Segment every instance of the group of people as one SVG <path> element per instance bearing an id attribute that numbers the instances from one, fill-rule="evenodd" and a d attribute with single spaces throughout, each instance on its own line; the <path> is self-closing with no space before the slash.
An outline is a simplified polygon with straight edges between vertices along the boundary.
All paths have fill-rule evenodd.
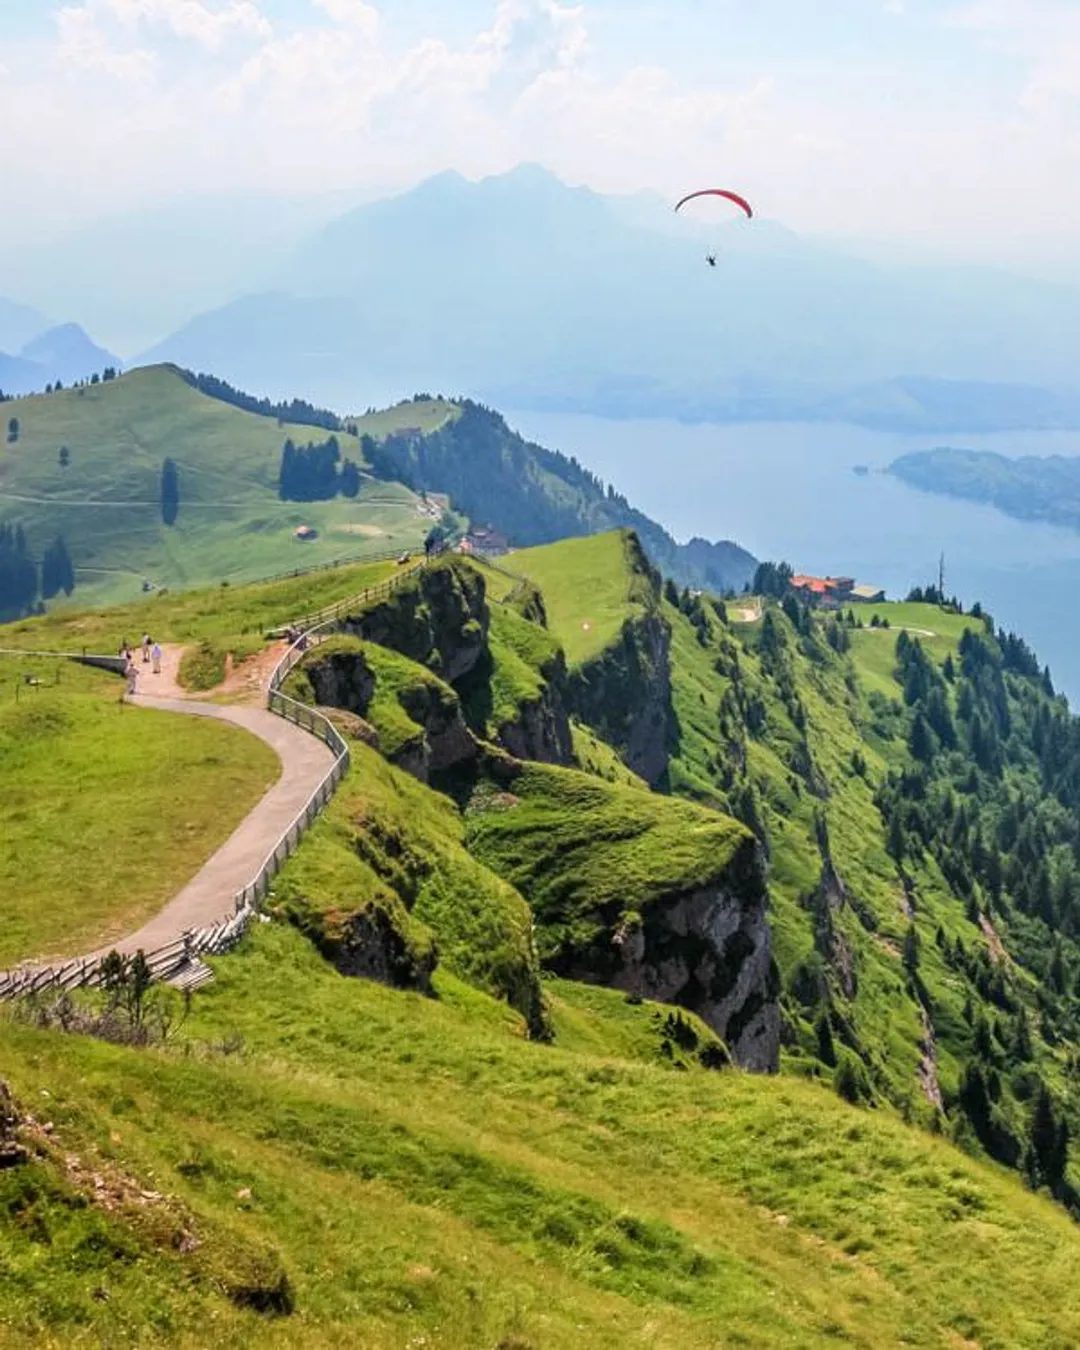
<path id="1" fill-rule="evenodd" d="M 156 675 L 161 673 L 162 648 L 158 642 L 152 640 L 148 633 L 144 633 L 141 646 L 143 664 L 152 664 L 152 671 Z M 124 671 L 127 681 L 128 694 L 135 694 L 138 671 L 131 646 L 125 638 L 120 647 L 119 654 L 125 663 Z"/>

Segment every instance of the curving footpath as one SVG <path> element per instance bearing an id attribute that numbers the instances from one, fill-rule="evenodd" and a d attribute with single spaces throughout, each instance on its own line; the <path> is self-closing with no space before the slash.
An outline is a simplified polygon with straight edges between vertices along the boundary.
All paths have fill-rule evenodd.
<path id="1" fill-rule="evenodd" d="M 220 692 L 240 699 L 236 704 L 214 704 L 197 695 L 185 695 L 178 680 L 182 646 L 164 647 L 160 674 L 138 662 L 136 691 L 127 698 L 136 705 L 182 715 L 210 717 L 232 723 L 259 737 L 275 751 L 283 767 L 280 776 L 232 835 L 167 906 L 135 932 L 84 957 L 49 966 L 26 961 L 13 971 L 0 972 L 0 1000 L 56 989 L 67 990 L 99 983 L 102 959 L 113 951 L 126 955 L 144 952 L 153 977 L 193 990 L 213 975 L 198 957 L 228 951 L 258 914 L 273 878 L 330 799 L 350 764 L 348 744 L 323 715 L 282 694 L 279 686 L 307 648 L 326 639 L 354 606 L 386 597 L 427 564 L 420 558 L 409 568 L 300 623 L 302 637 L 271 647 L 229 675 Z M 21 653 L 60 656 L 120 672 L 122 663 L 115 657 L 67 653 Z"/>
<path id="2" fill-rule="evenodd" d="M 240 727 L 261 739 L 275 751 L 282 764 L 282 774 L 230 837 L 193 878 L 155 917 L 135 932 L 93 955 L 97 959 L 114 949 L 125 954 L 155 950 L 181 937 L 184 933 L 212 925 L 234 914 L 234 895 L 243 890 L 327 776 L 336 758 L 328 746 L 302 729 L 263 708 L 219 705 L 180 698 L 136 694 L 130 701 L 135 705 L 172 713 L 215 718 Z"/>

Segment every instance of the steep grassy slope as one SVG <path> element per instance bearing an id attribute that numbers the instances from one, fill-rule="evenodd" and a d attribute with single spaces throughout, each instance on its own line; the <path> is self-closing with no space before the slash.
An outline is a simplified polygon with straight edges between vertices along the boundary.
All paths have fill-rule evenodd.
<path id="1" fill-rule="evenodd" d="M 541 952 L 546 964 L 557 969 L 586 967 L 602 978 L 610 959 L 612 933 L 629 920 L 649 924 L 651 906 L 662 897 L 705 888 L 722 877 L 750 833 L 732 819 L 683 803 L 661 800 L 640 789 L 604 784 L 585 774 L 537 764 L 512 777 L 510 793 L 478 793 L 468 808 L 468 841 L 477 855 L 514 882 L 529 899 L 540 926 Z"/>
<path id="2" fill-rule="evenodd" d="M 572 666 L 580 665 L 603 651 L 615 641 L 625 621 L 643 613 L 649 598 L 649 588 L 635 564 L 630 548 L 631 534 L 618 531 L 515 552 L 510 562 L 515 571 L 529 578 L 541 591 L 550 630 L 561 643 Z"/>
<path id="3" fill-rule="evenodd" d="M 0 668 L 0 970 L 28 958 L 79 955 L 137 928 L 178 891 L 225 840 L 281 772 L 278 758 L 262 742 L 233 726 L 125 706 L 119 702 L 122 681 L 66 663 L 2 658 Z"/>
<path id="4" fill-rule="evenodd" d="M 427 987 L 434 962 L 433 936 L 445 968 L 517 1008 L 535 1034 L 545 1029 L 530 912 L 520 895 L 476 860 L 463 848 L 463 827 L 453 804 L 382 761 L 374 751 L 357 743 L 351 775 L 311 837 L 274 886 L 274 906 L 315 939 L 322 950 L 346 969 L 360 961 L 368 964 L 360 973 L 381 974 L 397 985 Z"/>
<path id="5" fill-rule="evenodd" d="M 309 426 L 283 425 L 195 391 L 173 367 L 139 369 L 108 383 L 24 399 L 5 406 L 5 415 L 19 420 L 18 440 L 0 445 L 0 519 L 24 525 L 32 553 L 38 556 L 58 533 L 64 536 L 74 560 L 78 586 L 76 600 L 101 605 L 137 596 L 144 577 L 158 586 L 179 587 L 227 579 L 238 581 L 348 555 L 418 547 L 431 523 L 412 494 L 397 484 L 365 481 L 358 498 L 312 503 L 279 501 L 277 481 L 284 439 L 301 444 L 325 440 L 328 433 Z M 161 523 L 160 480 L 164 458 L 172 457 L 179 469 L 180 511 L 174 527 Z M 363 463 L 358 440 L 338 432 L 343 456 Z M 319 538 L 302 544 L 292 537 L 296 526 L 316 526 Z M 62 447 L 69 453 L 66 468 L 59 462 Z"/>
<path id="6" fill-rule="evenodd" d="M 629 1046 L 648 1044 L 654 1009 L 620 1006 L 608 1032 L 602 1001 L 592 1004 L 589 1052 L 525 1043 L 507 1009 L 441 976 L 436 1001 L 338 977 L 296 934 L 260 929 L 241 954 L 218 961 L 219 976 L 173 1050 L 143 1052 L 9 1026 L 0 1028 L 5 1074 L 23 1105 L 47 1101 L 52 1135 L 41 1137 L 50 1159 L 0 1173 L 6 1227 L 0 1317 L 7 1343 L 203 1343 L 210 1326 L 215 1344 L 431 1346 L 454 1350 L 513 1345 L 542 1350 L 587 1346 L 711 1347 L 721 1343 L 760 1346 L 1066 1346 L 1080 1336 L 1073 1290 L 1080 1272 L 1080 1238 L 1066 1216 L 1010 1179 L 883 1115 L 856 1111 L 814 1085 L 687 1069 L 679 1073 L 626 1057 Z"/>
<path id="7" fill-rule="evenodd" d="M 1080 1117 L 1070 1077 L 1080 1036 L 1075 990 L 1077 915 L 1076 730 L 1024 643 L 988 629 L 986 619 L 922 604 L 884 605 L 837 619 L 810 614 L 790 598 L 754 624 L 729 622 L 724 605 L 666 587 L 662 602 L 646 587 L 631 601 L 635 555 L 594 539 L 580 567 L 568 565 L 580 542 L 516 555 L 516 566 L 550 589 L 545 598 L 551 629 L 580 655 L 582 679 L 606 689 L 619 673 L 618 697 L 628 704 L 655 698 L 656 672 L 668 671 L 665 788 L 736 816 L 756 832 L 767 852 L 774 952 L 782 974 L 785 1064 L 790 1069 L 831 1079 L 848 1095 L 882 1099 L 1029 1173 L 1075 1204 L 1068 1140 Z M 666 657 L 645 674 L 581 644 L 588 617 L 608 595 L 616 602 L 603 632 L 650 621 L 664 637 Z"/>

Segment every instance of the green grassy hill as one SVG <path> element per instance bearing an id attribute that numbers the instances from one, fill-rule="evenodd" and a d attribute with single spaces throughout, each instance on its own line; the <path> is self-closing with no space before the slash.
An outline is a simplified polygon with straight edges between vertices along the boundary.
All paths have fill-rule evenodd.
<path id="1" fill-rule="evenodd" d="M 325 440 L 328 434 L 317 427 L 285 425 L 199 393 L 171 366 L 139 369 L 106 383 L 6 403 L 5 418 L 19 421 L 18 440 L 0 443 L 0 520 L 24 526 L 32 555 L 39 556 L 58 533 L 66 540 L 77 571 L 76 603 L 102 605 L 138 596 L 144 579 L 171 588 L 226 580 L 243 581 L 342 557 L 418 548 L 432 523 L 413 494 L 398 484 L 365 480 L 358 498 L 310 503 L 278 500 L 277 477 L 285 438 L 300 444 Z M 166 456 L 179 465 L 180 511 L 174 527 L 161 523 L 160 474 Z M 343 457 L 364 461 L 357 438 L 338 432 Z M 318 539 L 298 543 L 292 532 L 302 524 L 317 528 Z M 62 447 L 69 453 L 66 468 L 59 462 Z"/>
<path id="2" fill-rule="evenodd" d="M 0 1214 L 4 1215 L 0 1323 L 6 1345 L 215 1344 L 558 1350 L 587 1346 L 714 1347 L 912 1346 L 1067 1347 L 1080 1337 L 1074 1289 L 1080 1274 L 1080 1236 L 1066 1215 L 1010 1178 L 884 1113 L 860 1112 L 814 1084 L 666 1067 L 657 1030 L 667 1012 L 614 995 L 555 984 L 549 992 L 568 1047 L 530 1044 L 507 1008 L 440 974 L 434 1000 L 340 977 L 294 932 L 260 929 L 241 953 L 217 962 L 219 975 L 173 1049 L 142 1051 L 0 1023 L 4 1070 L 21 1108 L 50 1126 L 28 1131 L 35 1160 L 0 1173 Z"/>
<path id="3" fill-rule="evenodd" d="M 731 623 L 722 602 L 660 585 L 632 536 L 621 533 L 516 554 L 535 590 L 461 560 L 447 560 L 352 617 L 352 632 L 312 654 L 293 687 L 311 700 L 322 687 L 355 751 L 351 776 L 273 887 L 270 924 L 257 926 L 167 1040 L 139 1049 L 59 1032 L 47 1007 L 0 1015 L 0 1064 L 16 1100 L 0 1113 L 0 1140 L 29 1152 L 0 1175 L 0 1337 L 11 1344 L 147 1343 L 294 1344 L 555 1350 L 577 1345 L 1064 1347 L 1080 1342 L 1080 1243 L 1070 1151 L 1080 1033 L 1076 799 L 1080 733 L 1022 643 L 975 617 L 920 604 L 860 611 L 888 630 L 769 601 L 757 623 Z M 686 1008 L 714 1010 L 738 981 L 749 950 L 720 936 L 735 897 L 766 903 L 773 960 L 747 1007 L 772 998 L 780 1039 L 779 1076 L 730 1070 L 716 1032 Z M 161 628 L 220 645 L 255 636 L 301 583 L 159 598 Z M 619 763 L 630 752 L 604 738 L 613 697 L 656 714 L 665 767 L 653 791 Z M 571 764 L 520 763 L 492 742 L 523 712 L 573 724 Z M 620 942 L 660 943 L 653 973 L 682 962 L 677 1008 L 617 991 Z M 70 647 L 140 611 L 81 618 L 53 615 L 16 629 Z M 49 737 L 26 726 L 20 754 L 40 765 Z M 441 772 L 403 752 L 421 743 L 443 750 Z M 344 594 L 351 578 L 331 573 L 322 585 Z"/>

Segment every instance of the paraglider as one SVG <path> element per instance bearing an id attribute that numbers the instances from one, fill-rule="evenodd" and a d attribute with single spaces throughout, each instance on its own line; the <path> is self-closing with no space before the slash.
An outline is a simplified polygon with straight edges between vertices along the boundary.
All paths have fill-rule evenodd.
<path id="1" fill-rule="evenodd" d="M 704 197 L 718 197 L 730 201 L 741 208 L 748 218 L 753 218 L 754 213 L 751 205 L 745 198 L 734 192 L 724 189 L 703 189 L 689 194 L 682 198 L 675 206 L 676 214 L 689 202 Z"/>
<path id="2" fill-rule="evenodd" d="M 696 191 L 684 196 L 676 205 L 674 209 L 677 214 L 689 203 L 702 198 L 718 198 L 726 200 L 739 208 L 749 220 L 755 216 L 752 206 L 746 198 L 735 192 L 726 189 L 716 188 L 709 188 Z M 710 250 L 704 257 L 710 268 L 717 268 L 717 254 L 715 250 Z"/>

